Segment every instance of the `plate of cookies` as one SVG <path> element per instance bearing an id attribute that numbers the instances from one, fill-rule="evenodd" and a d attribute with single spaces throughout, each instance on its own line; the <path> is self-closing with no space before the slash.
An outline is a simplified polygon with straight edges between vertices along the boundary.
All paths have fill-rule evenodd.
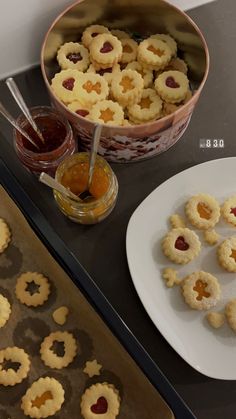
<path id="1" fill-rule="evenodd" d="M 236 163 L 236 157 L 208 161 L 188 169 L 174 176 L 155 189 L 137 208 L 130 219 L 127 231 L 126 244 L 128 263 L 132 279 L 138 294 L 148 314 L 156 326 L 169 343 L 183 359 L 199 372 L 212 378 L 236 380 L 236 354 L 234 350 L 236 342 L 236 197 L 233 175 Z"/>

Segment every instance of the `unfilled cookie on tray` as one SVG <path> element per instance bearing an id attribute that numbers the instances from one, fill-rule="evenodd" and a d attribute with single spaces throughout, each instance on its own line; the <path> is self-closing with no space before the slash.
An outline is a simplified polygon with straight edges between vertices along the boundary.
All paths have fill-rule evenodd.
<path id="1" fill-rule="evenodd" d="M 120 405 L 120 399 L 118 390 L 111 384 L 105 383 L 98 383 L 88 388 L 82 396 L 81 401 L 81 413 L 84 419 L 96 419 L 99 417 L 105 419 L 115 419 L 119 415 Z"/>
<path id="2" fill-rule="evenodd" d="M 201 193 L 190 198 L 186 204 L 185 209 L 186 215 L 192 225 L 199 229 L 206 230 L 213 228 L 218 222 L 220 218 L 220 208 L 219 204 L 216 199 L 212 196 L 208 194 Z"/>
<path id="3" fill-rule="evenodd" d="M 66 323 L 67 317 L 69 313 L 69 311 L 68 307 L 64 306 L 61 306 L 54 311 L 52 315 L 54 321 L 58 324 L 62 326 L 63 325 Z"/>
<path id="4" fill-rule="evenodd" d="M 36 272 L 26 272 L 21 275 L 17 279 L 16 287 L 15 290 L 16 296 L 20 301 L 21 303 L 26 305 L 35 307 L 43 305 L 47 300 L 49 296 L 50 292 L 50 285 L 47 278 L 41 274 Z"/>
<path id="5" fill-rule="evenodd" d="M 6 222 L 1 218 L 0 219 L 0 254 L 7 248 L 9 244 L 11 239 L 11 235 L 10 230 Z"/>
<path id="6" fill-rule="evenodd" d="M 86 364 L 85 368 L 83 370 L 84 374 L 85 372 L 91 379 L 94 376 L 98 376 L 100 375 L 100 371 L 102 367 L 103 366 L 96 361 L 98 360 L 95 360 L 91 361 L 87 361 Z"/>
<path id="7" fill-rule="evenodd" d="M 0 350 L 0 385 L 7 386 L 13 386 L 22 382 L 27 376 L 29 372 L 30 368 L 30 360 L 28 355 L 23 349 L 16 347 L 8 347 L 5 349 Z"/>
<path id="8" fill-rule="evenodd" d="M 34 382 L 28 389 L 26 393 L 22 398 L 21 408 L 26 416 L 30 416 L 32 418 L 46 418 L 53 415 L 60 410 L 62 405 L 64 402 L 64 389 L 59 381 L 51 377 L 44 377 L 46 378 L 41 378 Z"/>
<path id="9" fill-rule="evenodd" d="M 218 260 L 221 266 L 229 272 L 236 272 L 236 236 L 233 236 L 223 241 L 218 248 L 217 252 Z"/>
<path id="10" fill-rule="evenodd" d="M 9 302 L 8 299 L 1 294 L 0 295 L 0 328 L 4 327 L 8 320 L 10 316 L 11 312 L 11 307 Z"/>
<path id="11" fill-rule="evenodd" d="M 207 310 L 216 305 L 219 300 L 221 295 L 221 291 L 219 283 L 216 277 L 209 273 L 203 271 L 199 271 L 187 276 L 182 282 L 182 294 L 184 298 L 186 303 L 192 308 L 198 310 Z"/>
<path id="12" fill-rule="evenodd" d="M 199 253 L 201 248 L 201 244 L 199 239 L 196 233 L 191 230 L 187 228 L 176 228 L 169 231 L 164 238 L 162 244 L 162 249 L 165 255 L 173 262 L 180 264 L 186 264 L 193 260 Z"/>
<path id="13" fill-rule="evenodd" d="M 44 339 L 41 345 L 40 352 L 41 358 L 45 364 L 51 368 L 61 369 L 68 366 L 73 360 L 76 355 L 77 351 L 77 344 L 75 339 L 72 333 L 67 332 L 57 331 L 58 332 L 53 332 L 48 336 Z"/>

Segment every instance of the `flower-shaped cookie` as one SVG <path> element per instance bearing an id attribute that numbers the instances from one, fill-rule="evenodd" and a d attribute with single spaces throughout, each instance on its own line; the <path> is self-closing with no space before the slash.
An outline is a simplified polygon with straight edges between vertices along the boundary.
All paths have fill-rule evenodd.
<path id="1" fill-rule="evenodd" d="M 76 101 L 69 104 L 67 105 L 69 110 L 85 118 L 89 116 L 91 108 L 91 106 L 87 105 L 89 106 L 83 105 L 80 101 Z"/>
<path id="2" fill-rule="evenodd" d="M 130 106 L 135 103 L 136 103 L 141 99 L 144 82 L 142 76 L 136 71 L 128 69 L 130 70 L 124 70 L 117 74 L 117 77 L 112 80 L 111 88 L 111 92 L 114 98 L 123 106 Z"/>
<path id="3" fill-rule="evenodd" d="M 107 27 L 100 25 L 92 25 L 88 27 L 87 27 L 83 33 L 82 37 L 82 41 L 83 45 L 87 48 L 89 48 L 91 43 L 94 39 L 94 38 L 100 34 L 109 33 L 109 29 Z"/>
<path id="4" fill-rule="evenodd" d="M 216 305 L 220 298 L 221 292 L 220 286 L 217 278 L 209 273 L 202 271 L 198 271 L 200 272 L 195 272 L 185 278 L 182 282 L 182 293 L 186 303 L 192 308 L 198 310 L 206 310 Z"/>
<path id="5" fill-rule="evenodd" d="M 98 383 L 87 388 L 81 399 L 81 413 L 84 419 L 96 419 L 100 417 L 104 419 L 115 419 L 119 415 L 120 405 L 120 400 L 119 393 L 112 384 L 104 383 Z"/>
<path id="6" fill-rule="evenodd" d="M 155 90 L 149 88 L 143 90 L 141 100 L 136 104 L 132 105 L 128 107 L 128 111 L 129 119 L 138 124 L 149 122 L 155 120 L 161 116 L 162 108 L 162 102 L 161 98 L 157 94 Z"/>
<path id="7" fill-rule="evenodd" d="M 189 81 L 187 77 L 184 73 L 177 71 L 169 70 L 171 71 L 165 71 L 158 76 L 155 82 L 155 88 L 162 99 L 169 103 L 178 103 L 184 100 L 186 96 L 189 89 Z"/>
<path id="8" fill-rule="evenodd" d="M 228 322 L 228 323 L 234 332 L 236 332 L 236 299 L 231 299 L 227 304 L 225 308 L 225 312 L 226 318 Z"/>
<path id="9" fill-rule="evenodd" d="M 164 238 L 162 244 L 162 248 L 165 255 L 172 261 L 178 264 L 187 264 L 196 257 L 199 253 L 201 248 L 201 244 L 198 237 L 195 232 L 187 228 L 176 228 L 169 231 Z"/>
<path id="10" fill-rule="evenodd" d="M 142 66 L 151 70 L 159 70 L 165 68 L 168 63 L 170 62 L 171 58 L 171 50 L 167 43 L 160 40 L 152 38 L 149 38 L 139 43 L 137 57 Z"/>
<path id="11" fill-rule="evenodd" d="M 113 78 L 116 77 L 117 73 L 120 72 L 120 65 L 118 64 L 112 65 L 114 66 L 109 68 L 103 69 L 96 69 L 92 63 L 88 69 L 88 73 L 94 73 L 99 74 L 99 75 L 104 77 L 109 85 L 111 84 Z"/>
<path id="12" fill-rule="evenodd" d="M 73 360 L 76 355 L 77 351 L 77 345 L 75 340 L 72 334 L 67 332 L 56 331 L 58 332 L 53 332 L 48 336 L 44 340 L 41 345 L 40 352 L 41 358 L 46 365 L 52 368 L 60 369 L 68 366 Z M 59 354 L 58 356 L 57 351 Z"/>
<path id="13" fill-rule="evenodd" d="M 122 48 L 123 48 L 122 56 L 120 60 L 121 63 L 129 63 L 136 60 L 138 46 L 137 42 L 132 39 L 124 38 L 125 39 L 121 39 Z"/>
<path id="14" fill-rule="evenodd" d="M 154 39 L 160 40 L 166 43 L 169 47 L 170 48 L 172 57 L 175 57 L 177 53 L 177 44 L 173 37 L 167 34 L 154 34 L 156 35 L 152 35 L 151 38 Z"/>
<path id="15" fill-rule="evenodd" d="M 89 57 L 89 53 L 87 49 L 82 45 L 78 43 L 70 42 L 68 42 L 61 46 L 61 47 L 58 51 L 57 55 L 57 59 L 60 66 L 63 70 L 69 69 L 73 69 L 78 70 L 83 72 L 84 70 L 85 72 L 88 67 L 90 62 Z"/>
<path id="16" fill-rule="evenodd" d="M 70 103 L 78 99 L 78 96 L 75 87 L 75 83 L 78 78 L 78 75 L 81 73 L 76 70 L 70 69 L 66 69 L 68 70 L 63 70 L 55 75 L 53 79 L 52 80 L 51 85 L 52 89 L 57 97 L 63 102 L 66 104 Z"/>
<path id="17" fill-rule="evenodd" d="M 218 256 L 218 260 L 221 266 L 225 269 L 230 272 L 236 272 L 236 236 L 233 236 L 223 241 L 218 248 L 217 254 Z"/>
<path id="18" fill-rule="evenodd" d="M 91 60 L 95 67 L 96 68 L 110 68 L 120 60 L 122 56 L 122 46 L 121 41 L 117 39 L 117 38 L 110 34 L 103 34 L 98 36 L 90 43 L 90 54 Z"/>
<path id="19" fill-rule="evenodd" d="M 221 212 L 223 217 L 225 221 L 234 226 L 236 226 L 236 196 L 233 196 L 231 197 L 225 201 L 221 209 Z"/>
<path id="20" fill-rule="evenodd" d="M 24 378 L 26 378 L 30 369 L 30 360 L 28 355 L 23 349 L 16 347 L 8 347 L 8 348 L 0 350 L 0 384 L 7 386 L 13 386 L 19 383 L 21 383 Z M 18 365 L 15 370 L 14 365 Z"/>
<path id="21" fill-rule="evenodd" d="M 103 77 L 97 74 L 89 73 L 80 73 L 76 81 L 75 89 L 76 89 L 80 102 L 88 106 L 107 98 L 109 91 L 108 83 Z"/>
<path id="22" fill-rule="evenodd" d="M 142 77 L 144 81 L 144 88 L 147 88 L 152 84 L 153 80 L 153 72 L 154 71 L 143 68 L 141 64 L 139 62 L 135 61 L 128 63 L 126 67 L 127 71 L 129 69 L 137 71 Z"/>
<path id="23" fill-rule="evenodd" d="M 50 293 L 50 285 L 47 278 L 42 275 L 42 274 L 34 272 L 28 272 L 23 274 L 17 278 L 17 281 L 15 290 L 16 296 L 20 301 L 23 304 L 34 307 L 42 305 L 47 300 Z"/>
<path id="24" fill-rule="evenodd" d="M 111 100 L 105 100 L 97 103 L 93 106 L 90 112 L 90 119 L 96 122 L 102 123 L 110 125 L 122 125 L 123 123 L 124 117 L 124 113 L 122 108 L 118 103 L 114 102 Z"/>
<path id="25" fill-rule="evenodd" d="M 187 216 L 192 225 L 199 229 L 206 230 L 213 228 L 218 222 L 220 217 L 220 208 L 219 204 L 216 199 L 212 196 L 207 194 L 199 194 L 190 198 L 187 203 L 185 207 L 186 216 Z"/>

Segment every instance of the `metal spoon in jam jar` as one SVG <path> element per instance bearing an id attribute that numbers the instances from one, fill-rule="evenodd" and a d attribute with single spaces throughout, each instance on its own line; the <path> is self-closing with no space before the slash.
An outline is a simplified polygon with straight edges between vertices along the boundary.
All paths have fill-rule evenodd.
<path id="1" fill-rule="evenodd" d="M 62 194 L 73 200 L 78 202 L 82 202 L 80 198 L 65 187 L 60 183 L 58 182 L 53 178 L 44 172 L 42 172 L 39 177 L 39 181 L 43 183 L 52 189 L 56 190 Z"/>
<path id="2" fill-rule="evenodd" d="M 13 78 L 12 79 L 11 77 L 6 79 L 6 83 L 12 95 L 20 108 L 25 116 L 29 123 L 37 134 L 42 143 L 45 143 L 45 140 L 39 128 L 35 122 L 32 116 L 28 107 L 27 106 L 21 93 Z"/>
<path id="3" fill-rule="evenodd" d="M 79 193 L 79 198 L 84 201 L 90 201 L 92 198 L 94 201 L 94 198 L 90 192 L 90 188 L 92 181 L 95 166 L 96 158 L 97 153 L 101 135 L 102 129 L 102 125 L 100 125 L 96 124 L 94 128 L 91 147 L 89 165 L 89 171 L 88 180 L 86 188 L 87 189 L 80 194 Z"/>

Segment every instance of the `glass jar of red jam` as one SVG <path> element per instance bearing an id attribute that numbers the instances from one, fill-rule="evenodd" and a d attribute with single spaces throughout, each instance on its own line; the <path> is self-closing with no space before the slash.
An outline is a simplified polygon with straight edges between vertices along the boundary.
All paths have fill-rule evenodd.
<path id="1" fill-rule="evenodd" d="M 99 222 L 106 218 L 111 212 L 115 206 L 118 193 L 118 182 L 114 172 L 105 159 L 100 156 L 97 156 L 91 186 L 89 190 L 91 196 L 79 202 L 75 201 L 56 191 L 54 191 L 54 195 L 56 202 L 63 214 L 73 221 L 82 224 L 94 224 Z M 64 186 L 71 190 L 75 195 L 79 196 L 82 192 L 86 190 L 89 170 L 89 153 L 81 152 L 82 153 L 77 153 L 63 161 L 58 168 L 56 172 L 56 180 Z"/>
<path id="2" fill-rule="evenodd" d="M 23 165 L 29 170 L 38 176 L 43 171 L 52 175 L 54 175 L 59 164 L 67 157 L 73 154 L 75 150 L 75 141 L 72 129 L 66 118 L 57 111 L 52 108 L 45 106 L 39 106 L 30 109 L 32 115 L 44 138 L 44 144 L 40 139 L 28 122 L 24 115 L 20 115 L 17 120 L 18 124 L 27 132 L 30 137 L 37 145 L 38 149 L 16 130 L 14 130 L 14 144 L 17 155 Z"/>

